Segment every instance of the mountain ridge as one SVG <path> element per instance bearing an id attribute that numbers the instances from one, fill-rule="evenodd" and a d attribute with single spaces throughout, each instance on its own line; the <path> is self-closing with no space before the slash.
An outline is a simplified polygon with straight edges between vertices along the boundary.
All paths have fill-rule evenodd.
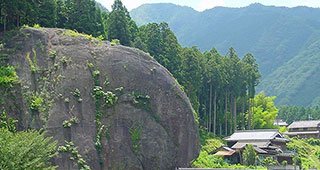
<path id="1" fill-rule="evenodd" d="M 268 95 L 278 96 L 275 104 L 282 105 L 287 105 L 294 104 L 303 106 L 320 104 L 319 102 L 310 101 L 307 103 L 303 101 L 299 102 L 290 100 L 291 93 L 285 88 L 274 90 L 272 83 L 276 82 L 275 77 L 282 83 L 287 81 L 287 78 L 278 72 L 284 69 L 283 66 L 290 68 L 292 67 L 299 70 L 302 66 L 297 67 L 290 61 L 294 58 L 306 58 L 305 60 L 312 63 L 315 59 L 309 60 L 313 55 L 303 56 L 304 51 L 310 51 L 309 47 L 317 41 L 320 37 L 320 22 L 317 16 L 320 16 L 320 8 L 311 8 L 302 6 L 290 8 L 285 7 L 266 6 L 256 3 L 249 6 L 239 8 L 217 7 L 200 12 L 188 7 L 183 7 L 172 4 L 153 4 L 143 5 L 131 11 L 131 15 L 138 25 L 146 24 L 152 22 L 167 22 L 177 37 L 182 46 L 198 46 L 203 51 L 209 50 L 214 46 L 221 54 L 226 54 L 230 46 L 234 47 L 241 58 L 248 52 L 252 53 L 256 58 L 263 76 L 257 91 L 263 91 Z M 293 81 L 295 85 L 292 91 L 297 91 L 301 87 L 308 86 L 308 77 L 301 77 Z M 290 72 L 293 77 L 297 77 L 298 72 Z M 313 68 L 303 68 L 311 70 Z M 300 81 L 304 78 L 305 81 Z M 302 61 L 297 59 L 296 61 Z M 307 74 L 302 75 L 307 76 Z"/>

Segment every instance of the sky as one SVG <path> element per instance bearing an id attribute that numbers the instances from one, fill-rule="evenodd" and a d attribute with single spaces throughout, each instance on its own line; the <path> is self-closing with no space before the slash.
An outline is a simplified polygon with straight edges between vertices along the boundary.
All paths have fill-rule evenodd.
<path id="1" fill-rule="evenodd" d="M 242 7 L 247 6 L 253 3 L 260 3 L 266 5 L 283 6 L 290 7 L 301 6 L 305 6 L 319 8 L 320 6 L 320 0 L 122 0 L 123 4 L 129 9 L 129 11 L 140 6 L 140 5 L 148 3 L 171 3 L 184 6 L 188 6 L 193 8 L 198 11 L 202 11 L 208 9 L 218 6 L 231 7 Z M 104 6 L 110 10 L 114 0 L 95 0 L 97 1 L 104 5 Z"/>

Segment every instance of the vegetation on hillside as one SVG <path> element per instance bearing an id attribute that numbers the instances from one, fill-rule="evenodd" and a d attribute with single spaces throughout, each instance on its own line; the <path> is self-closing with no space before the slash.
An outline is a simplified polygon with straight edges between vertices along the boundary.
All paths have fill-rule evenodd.
<path id="1" fill-rule="evenodd" d="M 294 121 L 305 120 L 319 120 L 320 118 L 320 109 L 318 106 L 314 108 L 308 107 L 289 106 L 280 106 L 279 109 L 278 118 L 281 119 L 287 123 L 290 124 Z"/>
<path id="2" fill-rule="evenodd" d="M 320 140 L 318 139 L 304 139 L 290 138 L 291 142 L 288 143 L 287 146 L 289 150 L 294 151 L 297 153 L 297 156 L 294 158 L 297 165 L 304 169 L 315 168 L 319 168 L 320 166 Z"/>
<path id="3" fill-rule="evenodd" d="M 217 7 L 200 12 L 196 11 L 188 7 L 162 3 L 160 4 L 145 4 L 131 11 L 132 17 L 139 25 L 155 22 L 159 23 L 163 22 L 167 22 L 177 36 L 182 46 L 198 46 L 201 51 L 209 50 L 214 46 L 221 54 L 226 54 L 230 46 L 234 47 L 240 56 L 244 56 L 249 51 L 256 57 L 259 68 L 263 76 L 260 84 L 257 89 L 258 92 L 263 91 L 267 95 L 277 96 L 275 102 L 277 106 L 284 105 L 312 106 L 314 107 L 320 104 L 320 92 L 319 85 L 320 79 L 317 73 L 319 70 L 319 30 L 320 26 L 318 18 L 320 14 L 320 8 L 299 7 L 291 8 L 268 6 L 264 6 L 260 4 L 252 4 L 246 7 L 240 8 Z"/>
<path id="4" fill-rule="evenodd" d="M 148 53 L 157 61 L 169 70 L 177 80 L 177 85 L 187 94 L 194 109 L 196 118 L 201 128 L 201 151 L 199 156 L 193 163 L 193 167 L 210 168 L 265 168 L 263 167 L 254 167 L 252 159 L 256 157 L 249 146 L 244 153 L 244 159 L 248 166 L 240 165 L 232 165 L 228 162 L 224 161 L 222 157 L 212 155 L 224 144 L 216 135 L 230 135 L 236 130 L 242 129 L 265 128 L 275 128 L 272 121 L 278 116 L 278 109 L 274 106 L 275 97 L 268 97 L 261 93 L 257 95 L 255 88 L 259 84 L 261 76 L 257 62 L 253 54 L 247 53 L 243 57 L 239 57 L 234 48 L 229 45 L 227 55 L 222 55 L 214 48 L 203 53 L 198 47 L 182 47 L 179 43 L 177 38 L 166 22 L 152 23 L 138 27 L 131 17 L 128 11 L 120 0 L 115 0 L 110 13 L 102 12 L 97 8 L 94 0 L 49 0 L 39 1 L 13 0 L 11 1 L 0 1 L 0 33 L 18 29 L 23 25 L 35 25 L 35 29 L 40 26 L 65 28 L 92 35 L 87 37 L 99 37 L 111 41 L 112 46 L 120 44 L 137 48 Z M 26 169 L 41 168 L 56 168 L 48 165 L 48 160 L 54 156 L 56 143 L 50 143 L 51 138 L 44 138 L 45 133 L 34 131 L 15 132 L 14 120 L 6 117 L 4 111 L 0 120 L 0 147 L 6 149 L 0 149 L 0 169 L 16 169 L 21 166 Z M 305 168 L 320 167 L 319 157 L 320 149 L 318 140 L 303 140 L 293 139 L 288 148 L 292 150 L 298 149 L 297 163 Z M 319 108 L 314 109 L 290 107 L 280 107 L 279 117 L 289 123 L 299 119 L 319 118 Z M 1 89 L 13 88 L 18 78 L 14 67 L 6 63 L 0 63 L 0 85 Z M 304 77 L 296 81 L 308 80 L 317 68 L 315 64 L 300 68 L 297 75 Z M 34 111 L 38 111 L 43 102 L 42 98 L 34 94 L 29 107 Z M 71 143 L 67 143 L 65 148 L 61 147 L 60 152 L 73 152 L 75 159 L 82 160 L 82 157 L 76 154 L 77 150 Z M 285 89 L 287 85 L 295 84 L 295 79 L 289 77 L 291 81 L 287 84 L 282 81 L 280 91 Z M 72 124 L 71 119 L 66 121 L 64 126 L 69 128 Z M 282 55 L 285 50 L 276 48 L 276 52 Z M 99 143 L 101 137 L 97 136 L 97 149 L 101 147 Z M 310 68 L 313 68 L 307 75 L 301 73 Z M 70 31 L 65 34 L 79 35 L 77 32 Z M 280 47 L 286 45 L 285 39 L 280 42 Z M 81 161 L 80 167 L 86 167 L 85 162 Z M 285 100 L 288 96 L 280 96 L 281 100 Z M 308 87 L 307 91 L 312 92 L 313 87 Z M 290 60 L 285 57 L 280 63 Z M 6 44 L 0 41 L 0 48 Z M 307 64 L 316 61 L 311 58 Z M 287 55 L 293 57 L 295 51 Z M 292 89 L 297 90 L 301 86 L 297 86 Z M 29 58 L 31 67 L 33 61 Z M 291 63 L 289 67 L 295 68 Z M 38 70 L 34 67 L 34 73 Z M 299 93 L 292 93 L 293 96 Z"/>
<path id="5" fill-rule="evenodd" d="M 223 158 L 223 156 L 218 156 L 214 155 L 220 148 L 224 144 L 220 137 L 214 137 L 213 133 L 208 133 L 202 130 L 200 130 L 201 150 L 199 155 L 197 159 L 195 159 L 192 163 L 192 167 L 197 168 L 220 168 L 241 169 L 266 169 L 265 167 L 261 166 L 254 166 L 251 164 L 248 165 L 232 164 Z"/>
<path id="6" fill-rule="evenodd" d="M 226 56 L 219 54 L 217 50 L 213 48 L 209 51 L 202 52 L 196 47 L 188 47 L 182 48 L 173 32 L 172 32 L 167 23 L 152 23 L 138 27 L 131 18 L 126 8 L 120 0 L 116 0 L 112 6 L 112 10 L 109 14 L 100 12 L 100 9 L 96 8 L 93 0 L 83 0 L 83 3 L 78 3 L 74 0 L 59 1 L 47 0 L 48 4 L 52 4 L 53 8 L 47 8 L 47 14 L 55 18 L 46 18 L 41 15 L 33 14 L 39 17 L 30 23 L 28 19 L 34 16 L 28 13 L 15 15 L 18 9 L 12 8 L 14 4 L 6 3 L 3 7 L 7 14 L 0 16 L 4 19 L 1 26 L 2 31 L 12 29 L 21 25 L 26 24 L 32 25 L 38 23 L 42 26 L 68 28 L 96 36 L 101 36 L 108 40 L 118 39 L 121 44 L 138 48 L 148 53 L 171 72 L 186 93 L 190 100 L 200 124 L 200 126 L 205 127 L 210 133 L 227 135 L 232 133 L 238 129 L 251 129 L 256 125 L 251 121 L 257 121 L 252 115 L 260 109 L 254 109 L 254 104 L 255 88 L 259 83 L 261 75 L 255 57 L 248 52 L 241 60 L 232 46 Z M 40 4 L 34 4 L 34 11 L 37 11 Z M 30 1 L 19 1 L 27 4 Z M 26 11 L 30 8 L 21 8 Z M 17 20 L 17 16 L 22 20 Z"/>
<path id="7" fill-rule="evenodd" d="M 15 130 L 15 124 L 17 121 L 7 116 L 3 110 L 0 116 L 0 169 L 55 169 L 57 168 L 55 166 L 51 166 L 49 160 L 56 155 L 56 148 L 57 142 L 52 142 L 52 137 L 45 137 L 45 132 L 38 131 L 32 130 L 17 132 Z"/>

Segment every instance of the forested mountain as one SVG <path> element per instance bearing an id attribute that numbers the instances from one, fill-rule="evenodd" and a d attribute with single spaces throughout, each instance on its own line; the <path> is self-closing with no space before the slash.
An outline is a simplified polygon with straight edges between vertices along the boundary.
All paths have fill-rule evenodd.
<path id="1" fill-rule="evenodd" d="M 313 106 L 320 103 L 317 82 L 320 82 L 320 76 L 314 73 L 319 72 L 319 55 L 318 40 L 320 37 L 320 22 L 318 18 L 320 15 L 320 9 L 315 8 L 301 7 L 290 8 L 269 6 L 264 6 L 260 4 L 253 4 L 247 7 L 241 8 L 232 8 L 218 7 L 200 12 L 194 10 L 188 7 L 183 7 L 171 4 L 147 4 L 131 11 L 131 15 L 138 25 L 145 24 L 151 22 L 167 22 L 183 46 L 197 46 L 203 51 L 210 49 L 214 46 L 221 54 L 226 54 L 229 47 L 234 47 L 239 56 L 244 56 L 245 52 L 250 52 L 256 57 L 259 68 L 263 76 L 258 91 L 263 91 L 268 95 L 277 95 L 276 104 L 281 105 L 287 104 L 290 105 Z"/>

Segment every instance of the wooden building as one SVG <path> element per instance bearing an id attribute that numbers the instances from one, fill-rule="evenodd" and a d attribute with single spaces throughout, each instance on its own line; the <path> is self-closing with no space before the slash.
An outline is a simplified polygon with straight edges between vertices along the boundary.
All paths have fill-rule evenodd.
<path id="1" fill-rule="evenodd" d="M 288 128 L 288 132 L 284 133 L 286 135 L 290 137 L 309 138 L 315 138 L 319 139 L 320 137 L 320 120 L 307 120 L 305 121 L 296 121 L 289 125 Z"/>
<path id="2" fill-rule="evenodd" d="M 285 138 L 281 135 L 277 129 L 262 129 L 258 130 L 251 130 L 237 131 L 230 136 L 223 139 L 227 142 L 227 146 L 224 146 L 224 152 L 218 152 L 214 155 L 223 155 L 230 158 L 233 163 L 242 163 L 242 159 L 241 156 L 244 149 L 247 145 L 252 144 L 254 148 L 261 161 L 262 160 L 267 157 L 272 157 L 280 163 L 285 160 L 288 164 L 292 164 L 293 152 L 287 151 L 286 147 L 286 143 L 290 141 L 289 139 Z"/>

